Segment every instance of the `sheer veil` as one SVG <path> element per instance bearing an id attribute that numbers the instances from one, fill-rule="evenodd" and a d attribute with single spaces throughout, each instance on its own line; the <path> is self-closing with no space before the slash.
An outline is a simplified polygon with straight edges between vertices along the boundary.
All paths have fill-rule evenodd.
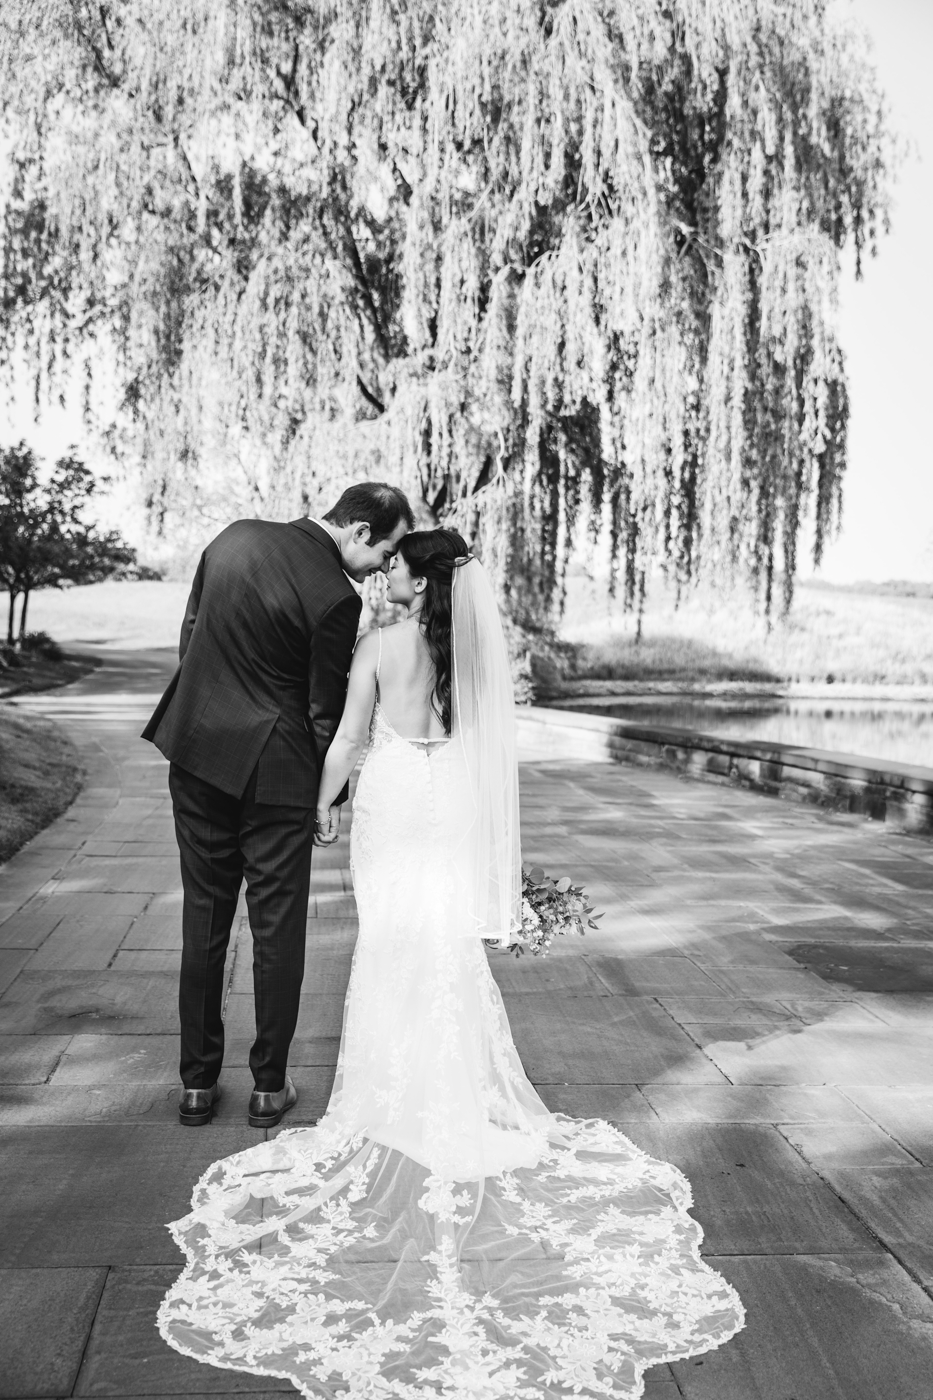
<path id="1" fill-rule="evenodd" d="M 466 883 L 467 932 L 506 944 L 520 924 L 522 879 L 520 844 L 518 775 L 514 702 L 508 653 L 497 603 L 488 574 L 477 559 L 468 555 L 455 567 L 452 584 L 452 679 L 451 740 L 459 750 L 467 774 L 461 870 Z"/>

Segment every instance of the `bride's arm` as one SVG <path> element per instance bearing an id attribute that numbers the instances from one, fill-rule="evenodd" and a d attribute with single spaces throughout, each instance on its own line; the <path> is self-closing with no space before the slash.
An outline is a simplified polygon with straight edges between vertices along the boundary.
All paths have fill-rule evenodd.
<path id="1" fill-rule="evenodd" d="M 371 633 L 359 639 L 350 668 L 346 702 L 339 725 L 327 751 L 319 788 L 317 807 L 318 844 L 327 844 L 336 839 L 340 810 L 333 805 L 349 778 L 368 740 L 369 728 L 376 697 L 375 673 L 378 647 L 377 633 Z"/>

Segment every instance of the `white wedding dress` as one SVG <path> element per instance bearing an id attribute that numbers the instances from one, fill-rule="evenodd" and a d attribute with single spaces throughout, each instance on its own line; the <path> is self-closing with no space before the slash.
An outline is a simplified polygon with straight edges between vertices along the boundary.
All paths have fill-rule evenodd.
<path id="1" fill-rule="evenodd" d="M 690 1185 L 674 1166 L 649 1158 L 609 1123 L 549 1113 L 523 1071 L 483 943 L 465 927 L 462 825 L 468 779 L 454 743 L 413 743 L 394 732 L 377 700 L 353 809 L 351 863 L 360 921 L 334 1089 L 326 1114 L 316 1126 L 283 1131 L 275 1139 L 213 1164 L 195 1189 L 191 1214 L 169 1226 L 189 1262 L 159 1309 L 159 1331 L 176 1350 L 214 1366 L 291 1380 L 306 1397 L 364 1397 L 368 1400 L 542 1400 L 572 1395 L 632 1400 L 643 1393 L 642 1371 L 653 1364 L 706 1351 L 730 1338 L 743 1325 L 742 1305 L 732 1288 L 699 1258 L 701 1230 L 688 1214 Z"/>

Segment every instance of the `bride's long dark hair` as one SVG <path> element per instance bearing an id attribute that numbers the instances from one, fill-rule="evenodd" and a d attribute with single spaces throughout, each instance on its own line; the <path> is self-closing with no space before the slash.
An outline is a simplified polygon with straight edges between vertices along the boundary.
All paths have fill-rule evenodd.
<path id="1" fill-rule="evenodd" d="M 469 547 L 461 535 L 453 529 L 438 528 L 433 530 L 411 532 L 400 540 L 399 550 L 413 578 L 425 578 L 426 586 L 419 622 L 435 669 L 436 678 L 432 706 L 447 734 L 451 728 L 452 652 L 452 582 L 457 560 L 469 554 Z"/>

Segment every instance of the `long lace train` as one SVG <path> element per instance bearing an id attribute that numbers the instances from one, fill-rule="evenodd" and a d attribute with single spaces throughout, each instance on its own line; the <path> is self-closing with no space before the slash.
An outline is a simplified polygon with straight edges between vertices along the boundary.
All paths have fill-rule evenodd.
<path id="1" fill-rule="evenodd" d="M 370 751 L 355 796 L 351 854 L 360 920 L 334 1091 L 326 1115 L 316 1127 L 293 1130 L 213 1165 L 195 1189 L 191 1214 L 170 1227 L 188 1263 L 159 1310 L 159 1329 L 175 1349 L 216 1366 L 290 1379 L 305 1396 L 406 1400 L 552 1400 L 569 1395 L 629 1400 L 641 1395 L 646 1367 L 718 1347 L 743 1325 L 742 1305 L 732 1288 L 700 1259 L 701 1227 L 689 1216 L 690 1186 L 676 1167 L 649 1158 L 610 1124 L 550 1114 L 523 1072 L 483 946 L 464 929 L 457 859 L 463 776 L 451 746 L 431 753 L 397 736 L 376 705 Z"/>

